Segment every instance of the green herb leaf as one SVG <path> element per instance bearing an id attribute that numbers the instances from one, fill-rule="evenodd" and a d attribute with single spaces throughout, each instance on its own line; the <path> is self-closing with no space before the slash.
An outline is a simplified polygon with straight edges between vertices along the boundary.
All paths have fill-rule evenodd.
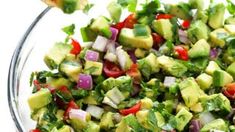
<path id="1" fill-rule="evenodd" d="M 180 44 L 181 43 L 179 39 L 179 34 L 178 33 L 179 27 L 179 23 L 176 17 L 173 17 L 171 20 L 172 25 L 173 23 L 172 29 L 174 36 L 173 34 L 174 39 L 173 37 L 175 43 L 178 44 Z"/>
<path id="2" fill-rule="evenodd" d="M 30 82 L 29 80 L 30 86 L 31 87 L 34 79 L 35 73 L 33 71 L 30 76 Z"/>
<path id="3" fill-rule="evenodd" d="M 145 16 L 152 16 L 154 14 L 155 15 L 157 13 L 160 6 L 160 4 L 159 0 L 151 0 L 151 1 L 146 3 L 146 4 L 143 5 L 142 10 L 138 11 L 137 14 L 138 19 L 139 18 Z"/>
<path id="4" fill-rule="evenodd" d="M 132 115 L 129 115 L 125 117 L 124 116 L 124 120 L 128 125 L 129 126 L 133 129 L 134 132 L 145 132 L 146 131 L 139 123 L 135 116 L 131 114 Z"/>
<path id="5" fill-rule="evenodd" d="M 89 10 L 95 5 L 93 4 L 87 4 L 82 11 L 84 12 L 82 13 L 88 14 Z"/>
<path id="6" fill-rule="evenodd" d="M 74 33 L 75 28 L 75 24 L 72 24 L 70 25 L 63 28 L 62 27 L 62 31 L 63 31 L 69 36 L 73 35 Z"/>
<path id="7" fill-rule="evenodd" d="M 71 89 L 71 93 L 74 98 L 76 99 L 80 99 L 85 97 L 89 95 L 89 92 L 86 90 L 82 89 L 78 89 L 74 90 L 76 89 Z"/>
<path id="8" fill-rule="evenodd" d="M 147 29 L 146 25 L 139 24 L 135 24 L 134 27 L 134 35 L 137 36 L 148 36 L 149 34 L 148 30 Z"/>
<path id="9" fill-rule="evenodd" d="M 227 0 L 227 9 L 230 14 L 234 15 L 235 13 L 235 2 L 234 4 L 231 0 Z"/>
<path id="10" fill-rule="evenodd" d="M 139 0 L 118 0 L 117 3 L 121 5 L 123 7 L 127 7 L 128 9 L 128 11 L 133 12 L 137 11 L 136 10 L 136 8 L 138 1 Z"/>

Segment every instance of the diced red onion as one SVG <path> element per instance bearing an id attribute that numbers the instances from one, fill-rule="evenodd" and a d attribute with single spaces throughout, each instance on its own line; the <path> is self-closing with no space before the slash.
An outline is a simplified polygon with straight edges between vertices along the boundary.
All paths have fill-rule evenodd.
<path id="1" fill-rule="evenodd" d="M 110 28 L 110 29 L 112 33 L 112 35 L 110 39 L 116 41 L 116 40 L 118 33 L 118 29 L 111 27 Z"/>
<path id="2" fill-rule="evenodd" d="M 210 50 L 210 57 L 211 59 L 215 59 L 218 55 L 218 50 L 215 48 L 214 48 Z"/>
<path id="3" fill-rule="evenodd" d="M 140 89 L 141 89 L 139 85 L 135 84 L 133 86 L 133 92 L 132 90 L 131 95 L 132 97 L 137 95 L 140 91 Z"/>
<path id="4" fill-rule="evenodd" d="M 107 44 L 109 40 L 106 38 L 102 36 L 97 36 L 97 37 L 95 41 L 92 46 L 92 48 L 101 52 L 104 52 Z"/>
<path id="5" fill-rule="evenodd" d="M 175 83 L 176 79 L 175 77 L 167 76 L 166 76 L 164 80 L 164 85 L 165 87 L 169 87 Z"/>
<path id="6" fill-rule="evenodd" d="M 80 109 L 71 109 L 69 112 L 69 117 L 70 119 L 74 118 L 79 119 L 85 122 L 86 122 L 86 117 L 88 113 L 87 112 Z"/>
<path id="7" fill-rule="evenodd" d="M 93 85 L 92 83 L 92 79 L 91 75 L 83 74 L 79 74 L 78 87 L 86 90 L 91 90 Z"/>
<path id="8" fill-rule="evenodd" d="M 213 115 L 209 112 L 204 112 L 199 115 L 199 119 L 202 125 L 204 125 L 214 120 L 215 119 Z"/>
<path id="9" fill-rule="evenodd" d="M 127 51 L 127 52 L 134 63 L 138 62 L 137 61 L 137 59 L 135 55 L 134 50 L 131 50 Z"/>
<path id="10" fill-rule="evenodd" d="M 89 50 L 87 50 L 85 55 L 85 59 L 91 61 L 97 61 L 99 58 L 99 53 L 95 51 Z"/>
<path id="11" fill-rule="evenodd" d="M 190 124 L 189 128 L 189 132 L 200 132 L 201 125 L 199 120 L 197 119 L 195 119 L 191 121 Z"/>
<path id="12" fill-rule="evenodd" d="M 92 116 L 96 118 L 96 119 L 100 119 L 103 113 L 104 113 L 104 109 L 94 105 L 88 105 L 87 110 L 86 108 L 86 112 L 90 113 L 91 115 Z"/>
<path id="13" fill-rule="evenodd" d="M 186 32 L 180 29 L 178 31 L 180 43 L 181 42 L 186 44 L 190 42 L 188 38 L 188 36 Z"/>

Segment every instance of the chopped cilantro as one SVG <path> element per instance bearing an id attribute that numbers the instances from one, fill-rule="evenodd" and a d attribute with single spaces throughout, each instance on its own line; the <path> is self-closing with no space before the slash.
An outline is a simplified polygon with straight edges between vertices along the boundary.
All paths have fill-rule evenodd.
<path id="1" fill-rule="evenodd" d="M 82 11 L 84 12 L 82 13 L 88 14 L 89 10 L 95 5 L 93 4 L 87 4 Z"/>

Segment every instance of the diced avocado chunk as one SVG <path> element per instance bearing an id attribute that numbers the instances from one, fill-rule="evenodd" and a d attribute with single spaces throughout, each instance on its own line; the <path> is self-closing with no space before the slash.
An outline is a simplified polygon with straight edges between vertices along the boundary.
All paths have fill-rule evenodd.
<path id="1" fill-rule="evenodd" d="M 100 132 L 100 126 L 97 124 L 91 121 L 89 122 L 88 123 L 88 124 L 85 130 L 83 131 L 86 132 Z"/>
<path id="2" fill-rule="evenodd" d="M 62 62 L 59 67 L 59 71 L 63 73 L 67 76 L 68 76 L 70 80 L 76 82 L 78 78 L 79 73 L 82 71 L 82 67 L 80 63 L 75 60 L 66 60 L 62 61 Z"/>
<path id="3" fill-rule="evenodd" d="M 118 3 L 117 3 L 113 1 L 112 2 L 108 4 L 107 9 L 108 10 L 111 17 L 115 22 L 119 22 L 121 16 L 122 10 L 121 4 L 120 6 Z"/>
<path id="4" fill-rule="evenodd" d="M 124 117 L 123 118 L 124 121 L 128 126 L 129 127 L 133 130 L 131 131 L 138 131 L 143 132 L 144 130 L 144 129 L 138 121 L 136 117 L 132 114 L 130 114 Z M 120 127 L 119 125 L 118 127 Z M 123 128 L 122 129 L 123 131 Z"/>
<path id="5" fill-rule="evenodd" d="M 218 64 L 214 61 L 210 61 L 208 65 L 205 70 L 206 73 L 210 75 L 214 75 L 213 74 L 215 70 L 220 70 L 220 68 Z"/>
<path id="6" fill-rule="evenodd" d="M 204 0 L 189 0 L 189 4 L 190 4 L 192 8 L 200 10 L 203 10 L 204 8 Z"/>
<path id="7" fill-rule="evenodd" d="M 234 80 L 235 78 L 235 62 L 232 63 L 232 64 L 228 66 L 226 70 L 229 74 L 233 76 Z"/>
<path id="8" fill-rule="evenodd" d="M 31 115 L 31 119 L 33 119 L 35 121 L 40 121 L 40 116 L 41 118 L 44 114 L 45 113 L 49 110 L 45 107 L 44 107 L 42 108 L 41 108 L 38 110 L 32 112 Z"/>
<path id="9" fill-rule="evenodd" d="M 209 75 L 205 73 L 203 73 L 199 75 L 196 79 L 196 80 L 199 85 L 201 89 L 205 90 L 209 89 L 213 82 L 213 80 L 212 76 Z"/>
<path id="10" fill-rule="evenodd" d="M 204 110 L 202 104 L 200 102 L 194 105 L 195 106 L 190 107 L 190 110 L 196 113 L 199 113 L 203 111 Z"/>
<path id="11" fill-rule="evenodd" d="M 153 106 L 153 101 L 147 97 L 144 98 L 140 100 L 141 104 L 141 109 L 151 109 Z"/>
<path id="12" fill-rule="evenodd" d="M 201 129 L 200 131 L 203 132 L 208 132 L 213 129 L 215 130 L 228 131 L 228 127 L 225 121 L 224 120 L 219 118 L 219 119 L 214 120 L 210 122 L 209 123 L 204 125 Z"/>
<path id="13" fill-rule="evenodd" d="M 162 102 L 165 106 L 165 108 L 169 113 L 173 113 L 172 112 L 174 108 L 174 105 L 175 101 L 173 100 L 166 100 Z"/>
<path id="14" fill-rule="evenodd" d="M 70 87 L 69 86 L 71 85 L 71 81 L 68 81 L 70 80 L 62 77 L 58 78 L 49 77 L 51 78 L 48 78 L 47 83 L 51 85 L 50 86 L 57 89 L 61 87 L 62 86 Z"/>
<path id="15" fill-rule="evenodd" d="M 148 77 L 149 77 L 149 75 L 154 73 L 157 73 L 160 69 L 159 62 L 158 64 L 157 57 L 152 53 L 151 53 L 146 57 L 137 61 L 138 67 L 141 72 L 143 75 L 143 76 Z M 148 70 L 149 72 L 147 76 L 146 70 Z"/>
<path id="16" fill-rule="evenodd" d="M 112 100 L 112 102 L 115 102 L 113 103 L 118 104 L 125 99 L 125 98 L 118 88 L 116 87 L 112 88 L 114 89 L 109 90 L 106 94 L 106 96 Z"/>
<path id="17" fill-rule="evenodd" d="M 60 63 L 64 60 L 67 54 L 71 51 L 72 47 L 71 45 L 62 43 L 56 43 L 49 51 L 45 56 L 44 59 L 44 61 L 49 68 L 52 69 L 56 69 Z"/>
<path id="18" fill-rule="evenodd" d="M 190 26 L 190 27 L 187 31 L 188 36 L 190 40 L 192 43 L 196 43 L 198 40 L 203 39 L 207 40 L 209 36 L 209 29 L 207 25 L 203 22 L 200 20 L 193 22 Z"/>
<path id="19" fill-rule="evenodd" d="M 69 126 L 68 125 L 64 125 L 57 131 L 60 132 L 71 132 L 71 130 Z"/>
<path id="20" fill-rule="evenodd" d="M 208 57 L 210 53 L 210 46 L 205 39 L 200 39 L 202 40 L 197 41 L 193 46 L 188 52 L 190 58 L 206 57 Z"/>
<path id="21" fill-rule="evenodd" d="M 231 24 L 235 25 L 235 16 L 231 16 L 226 19 L 225 20 L 225 24 Z"/>
<path id="22" fill-rule="evenodd" d="M 148 117 L 147 119 L 149 112 L 148 110 L 140 110 L 142 111 L 138 111 L 136 114 L 136 117 L 138 121 L 144 128 L 149 129 L 150 129 L 151 126 L 150 126 L 148 122 Z"/>
<path id="23" fill-rule="evenodd" d="M 65 111 L 60 109 L 58 111 L 57 109 L 56 116 L 58 120 L 63 120 L 64 114 Z"/>
<path id="24" fill-rule="evenodd" d="M 116 53 L 118 60 L 120 67 L 121 65 L 122 70 L 126 71 L 127 70 L 130 68 L 133 63 L 130 57 L 126 51 L 122 49 L 122 46 L 120 46 L 116 48 Z"/>
<path id="25" fill-rule="evenodd" d="M 169 4 L 165 6 L 167 7 L 165 7 L 168 12 L 174 16 L 175 16 L 184 20 L 190 20 L 192 17 L 192 13 L 190 7 L 190 5 L 188 3 L 180 2 L 177 4 Z"/>
<path id="26" fill-rule="evenodd" d="M 97 33 L 106 37 L 109 38 L 111 37 L 112 33 L 110 29 L 110 26 L 108 21 L 105 17 L 101 16 L 97 18 L 91 23 L 90 28 L 92 30 Z"/>
<path id="27" fill-rule="evenodd" d="M 106 113 L 102 116 L 102 117 L 100 121 L 100 128 L 106 130 L 108 130 L 114 126 L 113 119 L 113 113 L 112 112 L 108 112 Z"/>
<path id="28" fill-rule="evenodd" d="M 222 49 L 225 45 L 225 38 L 230 35 L 229 34 L 225 29 L 221 28 L 220 28 L 218 29 L 217 29 L 210 33 L 210 39 L 212 43 L 216 46 L 220 46 Z"/>
<path id="29" fill-rule="evenodd" d="M 150 49 L 152 47 L 153 43 L 153 39 L 150 33 L 146 36 L 135 36 L 134 31 L 133 29 L 126 28 L 122 28 L 122 30 L 121 31 L 118 39 L 120 43 L 121 44 L 125 46 L 137 48 Z"/>
<path id="30" fill-rule="evenodd" d="M 224 27 L 231 35 L 235 35 L 235 25 L 231 24 L 227 25 L 224 25 Z"/>
<path id="31" fill-rule="evenodd" d="M 191 113 L 187 110 L 183 108 L 177 113 L 177 114 L 175 118 L 176 118 L 176 120 L 177 124 L 176 129 L 180 131 L 184 130 L 184 128 L 189 122 L 192 118 L 193 117 L 192 113 Z"/>
<path id="32" fill-rule="evenodd" d="M 49 104 L 52 100 L 52 96 L 49 89 L 42 88 L 41 90 L 31 95 L 28 99 L 28 103 L 31 110 L 33 111 L 43 107 Z"/>
<path id="33" fill-rule="evenodd" d="M 154 31 L 155 31 L 165 38 L 167 40 L 172 40 L 173 38 L 173 33 L 172 29 L 173 25 L 171 23 L 169 19 L 161 19 L 159 20 L 154 20 L 152 23 L 152 24 Z"/>
<path id="34" fill-rule="evenodd" d="M 186 67 L 182 64 L 181 63 L 174 60 L 174 59 L 167 56 L 163 56 L 165 55 L 158 57 L 157 60 L 160 65 L 161 68 L 170 74 L 177 77 L 181 77 L 187 70 L 187 67 Z"/>
<path id="35" fill-rule="evenodd" d="M 199 98 L 200 96 L 205 95 L 204 91 L 202 91 L 194 79 L 195 78 L 190 77 L 186 79 L 179 84 L 181 94 L 184 101 L 187 107 L 191 107 L 195 105 L 197 102 L 198 104 Z"/>
<path id="36" fill-rule="evenodd" d="M 226 71 L 220 70 L 215 70 L 213 74 L 213 85 L 218 87 L 222 87 L 226 85 L 227 84 L 231 83 L 233 81 L 233 77 L 228 73 Z"/>
<path id="37" fill-rule="evenodd" d="M 144 58 L 147 53 L 147 51 L 140 48 L 137 48 L 135 51 L 135 56 L 138 58 Z"/>
<path id="38" fill-rule="evenodd" d="M 159 113 L 161 112 L 156 112 L 154 113 L 157 120 L 157 123 L 159 127 L 161 127 L 165 125 L 165 121 L 164 117 Z"/>
<path id="39" fill-rule="evenodd" d="M 189 111 L 189 109 L 185 104 L 180 102 L 177 106 L 176 109 L 177 114 L 182 108 L 183 108 Z"/>
<path id="40" fill-rule="evenodd" d="M 97 76 L 102 74 L 103 65 L 104 64 L 100 62 L 90 61 L 87 60 L 85 63 L 84 73 L 93 75 Z"/>
<path id="41" fill-rule="evenodd" d="M 121 122 L 118 124 L 116 129 L 115 132 L 132 132 L 132 130 L 128 125 L 123 118 L 122 118 Z"/>
<path id="42" fill-rule="evenodd" d="M 219 28 L 223 26 L 224 19 L 225 9 L 226 9 L 224 4 L 222 3 L 212 3 L 209 8 L 209 19 L 208 23 L 210 26 L 211 27 L 214 29 L 215 29 Z"/>
<path id="43" fill-rule="evenodd" d="M 203 23 L 207 23 L 208 19 L 208 15 L 206 11 L 202 10 L 197 10 L 196 15 L 196 20 L 201 20 Z"/>

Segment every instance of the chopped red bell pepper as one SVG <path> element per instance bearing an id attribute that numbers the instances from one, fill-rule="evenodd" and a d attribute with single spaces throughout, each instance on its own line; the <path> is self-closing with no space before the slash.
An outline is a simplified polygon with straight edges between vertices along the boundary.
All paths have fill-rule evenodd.
<path id="1" fill-rule="evenodd" d="M 73 39 L 71 39 L 72 41 L 72 43 L 71 43 L 73 47 L 71 51 L 70 52 L 70 53 L 75 55 L 79 54 L 81 50 L 81 46 L 78 41 L 77 41 Z"/>
<path id="2" fill-rule="evenodd" d="M 224 95 L 231 99 L 235 99 L 235 83 L 229 83 L 231 84 L 227 84 L 223 90 Z"/>
<path id="3" fill-rule="evenodd" d="M 135 114 L 140 110 L 141 106 L 141 102 L 138 103 L 130 108 L 127 109 L 123 109 L 119 111 L 122 115 Z"/>
<path id="4" fill-rule="evenodd" d="M 175 53 L 176 54 L 178 59 L 185 60 L 186 62 L 189 58 L 188 55 L 188 51 L 182 46 L 176 46 L 174 47 Z"/>
<path id="5" fill-rule="evenodd" d="M 67 108 L 65 111 L 64 116 L 64 120 L 67 120 L 69 117 L 69 113 L 71 109 L 79 109 L 79 106 L 72 100 L 68 103 Z"/>
<path id="6" fill-rule="evenodd" d="M 141 74 L 138 68 L 138 65 L 134 63 L 134 65 L 133 63 L 128 71 L 126 71 L 126 74 L 133 78 L 135 84 L 139 84 L 141 80 Z"/>
<path id="7" fill-rule="evenodd" d="M 156 17 L 157 20 L 162 19 L 171 19 L 173 16 L 169 14 L 158 14 Z"/>
<path id="8" fill-rule="evenodd" d="M 188 29 L 190 26 L 190 21 L 188 20 L 184 20 L 182 24 L 182 26 L 184 29 Z"/>

